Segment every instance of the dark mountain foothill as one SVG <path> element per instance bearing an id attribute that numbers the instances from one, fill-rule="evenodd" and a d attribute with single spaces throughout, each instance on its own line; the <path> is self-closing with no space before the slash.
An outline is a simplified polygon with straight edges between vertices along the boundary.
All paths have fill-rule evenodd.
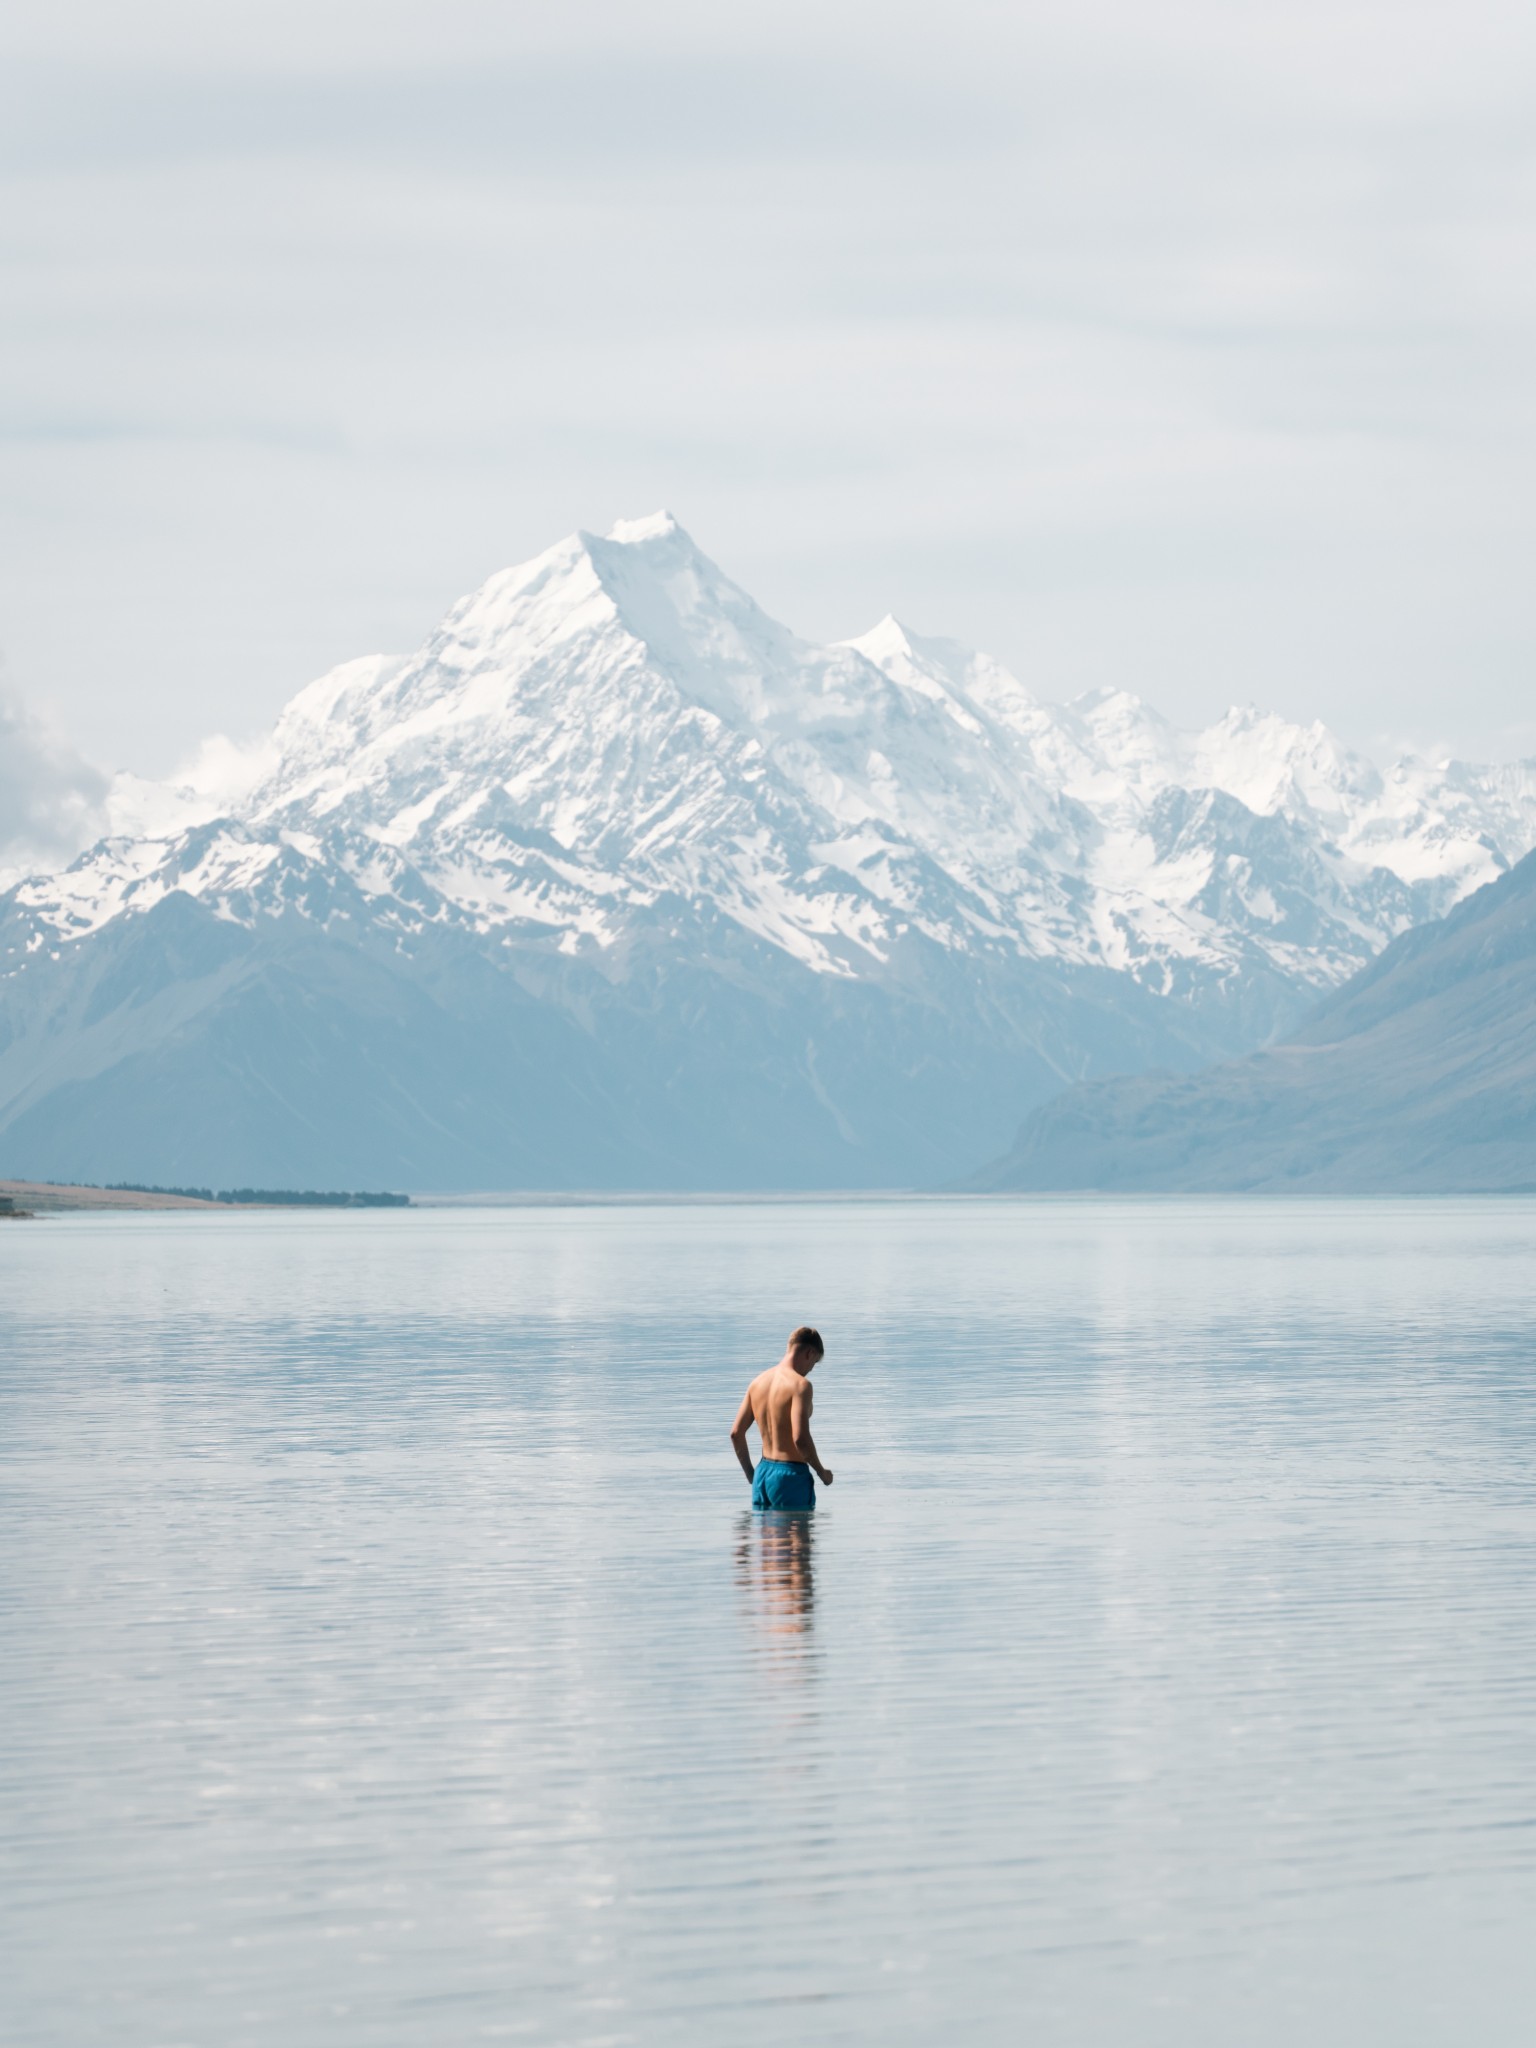
<path id="1" fill-rule="evenodd" d="M 1075 1087 L 1032 1113 L 1011 1151 L 970 1183 L 984 1190 L 1233 1191 L 1320 1193 L 1531 1192 L 1536 1189 L 1536 854 L 1435 922 L 1407 933 L 1313 1013 L 1284 1043 L 1192 1076 L 1142 1075 Z"/>

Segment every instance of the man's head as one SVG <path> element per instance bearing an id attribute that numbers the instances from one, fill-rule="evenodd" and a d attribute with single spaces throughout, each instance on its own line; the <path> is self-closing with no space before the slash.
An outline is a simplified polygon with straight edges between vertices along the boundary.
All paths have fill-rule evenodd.
<path id="1" fill-rule="evenodd" d="M 819 1333 L 813 1326 L 801 1325 L 792 1332 L 788 1340 L 788 1356 L 793 1365 L 802 1375 L 808 1374 L 824 1354 L 824 1345 Z"/>

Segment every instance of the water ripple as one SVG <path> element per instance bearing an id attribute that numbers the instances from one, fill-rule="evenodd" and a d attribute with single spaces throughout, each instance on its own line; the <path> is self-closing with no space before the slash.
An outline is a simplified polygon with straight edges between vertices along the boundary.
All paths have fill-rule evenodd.
<path id="1" fill-rule="evenodd" d="M 74 1218 L 0 1235 L 0 2020 L 22 2044 L 551 2042 L 757 2044 L 793 2030 L 818 2042 L 1524 2043 L 1536 1985 L 1528 1929 L 1536 1903 L 1536 1203 L 830 1205 L 263 1217 Z M 743 1382 L 802 1316 L 828 1331 L 816 1427 L 839 1478 L 813 1519 L 751 1516 L 724 1434 Z"/>

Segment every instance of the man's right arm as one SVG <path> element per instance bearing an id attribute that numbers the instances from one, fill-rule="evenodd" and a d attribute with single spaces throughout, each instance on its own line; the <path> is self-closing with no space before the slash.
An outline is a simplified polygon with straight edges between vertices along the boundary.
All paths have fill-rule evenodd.
<path id="1" fill-rule="evenodd" d="M 754 1465 L 747 1446 L 747 1433 L 754 1420 L 750 1388 L 743 1399 L 731 1432 L 731 1442 L 749 1483 L 754 1480 Z"/>

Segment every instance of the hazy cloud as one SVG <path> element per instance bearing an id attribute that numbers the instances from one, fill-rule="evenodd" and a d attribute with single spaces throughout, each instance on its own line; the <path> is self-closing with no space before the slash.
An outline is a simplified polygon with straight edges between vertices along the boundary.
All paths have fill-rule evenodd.
<path id="1" fill-rule="evenodd" d="M 35 866 L 55 866 L 87 845 L 98 829 L 107 780 L 12 702 L 0 696 L 0 888 L 8 885 Z"/>
<path id="2" fill-rule="evenodd" d="M 1107 683 L 1137 688 L 1189 723 L 1250 696 L 1367 741 L 1388 730 L 1477 752 L 1511 746 L 1528 707 L 1535 631 L 1526 566 L 1536 540 L 1536 43 L 1531 22 L 1502 4 L 1236 7 L 1228 0 L 1007 7 L 586 5 L 540 11 L 464 1 L 65 5 L 13 12 L 0 79 L 0 626 L 48 711 L 93 758 L 162 770 L 207 730 L 255 731 L 300 683 L 342 657 L 413 644 L 461 589 L 568 530 L 667 505 L 774 611 L 813 636 L 857 632 L 886 610 L 993 649 L 1047 697 Z"/>

